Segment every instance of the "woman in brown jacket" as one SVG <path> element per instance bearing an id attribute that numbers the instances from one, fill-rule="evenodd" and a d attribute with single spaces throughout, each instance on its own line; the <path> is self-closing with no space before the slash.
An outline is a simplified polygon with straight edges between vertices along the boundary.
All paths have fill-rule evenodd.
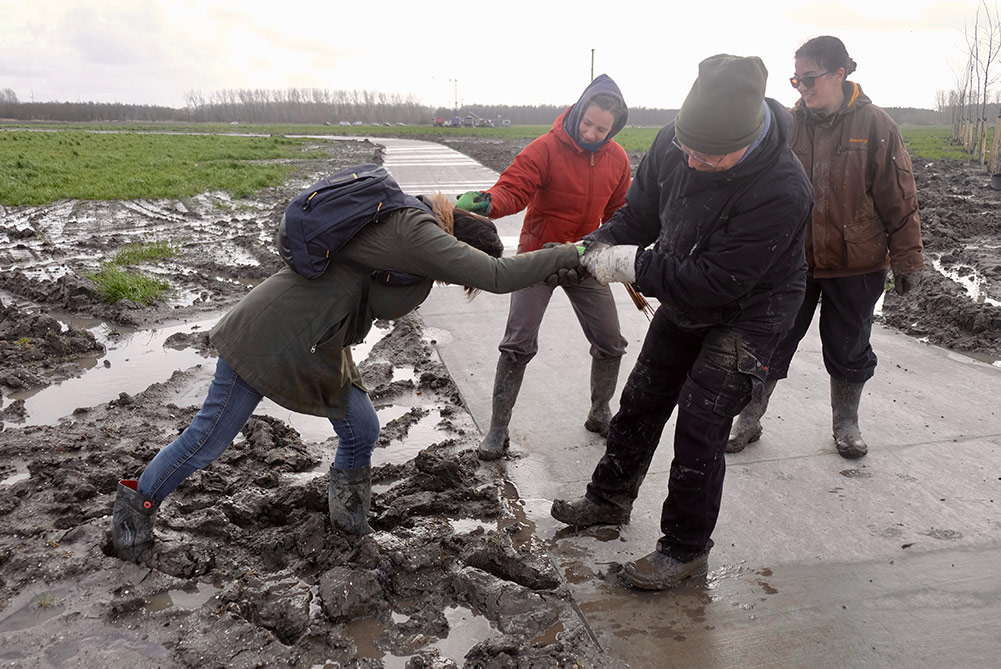
<path id="1" fill-rule="evenodd" d="M 761 419 L 777 381 L 787 377 L 789 364 L 820 303 L 820 331 L 825 366 L 830 376 L 834 439 L 839 453 L 846 458 L 860 458 L 868 451 L 858 426 L 858 408 L 864 384 L 873 376 L 877 360 L 870 344 L 874 308 L 884 289 L 888 269 L 893 271 L 894 290 L 901 295 L 917 287 L 924 264 L 916 190 L 911 163 L 896 125 L 886 112 L 872 103 L 857 84 L 846 79 L 857 68 L 840 39 L 825 35 L 808 40 L 795 52 L 795 75 L 789 80 L 802 97 L 794 106 L 794 130 L 789 143 L 811 179 L 814 191 L 813 217 L 806 234 L 808 273 L 806 297 L 794 325 L 772 358 L 763 398 L 751 401 L 735 423 L 726 451 L 736 453 L 762 436 Z"/>

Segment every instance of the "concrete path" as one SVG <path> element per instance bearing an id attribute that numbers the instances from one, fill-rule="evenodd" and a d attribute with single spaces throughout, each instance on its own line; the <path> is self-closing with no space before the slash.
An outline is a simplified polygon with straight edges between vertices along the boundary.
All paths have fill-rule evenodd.
<path id="1" fill-rule="evenodd" d="M 870 455 L 859 461 L 838 457 L 831 440 L 829 394 L 816 327 L 803 342 L 788 379 L 778 386 L 764 422 L 765 436 L 742 453 L 728 456 L 728 474 L 708 577 L 661 594 L 633 591 L 605 577 L 611 564 L 641 557 L 655 548 L 672 453 L 673 419 L 669 424 L 628 526 L 571 532 L 548 515 L 552 499 L 580 496 L 603 449 L 603 441 L 582 428 L 588 405 L 589 348 L 564 294 L 557 290 L 542 327 L 539 354 L 529 367 L 512 422 L 512 456 L 495 464 L 517 490 L 527 523 L 570 585 L 582 616 L 603 648 L 634 667 L 824 666 L 995 667 L 1001 646 L 1001 368 L 928 345 L 877 326 L 872 343 L 880 361 L 875 378 L 867 385 L 860 413 Z M 483 294 L 468 304 L 457 287 L 436 288 L 419 312 L 481 430 L 489 423 L 493 374 L 510 298 Z M 498 174 L 439 145 L 379 138 L 387 147 L 386 165 L 407 191 L 457 193 L 491 186 Z M 649 323 L 616 285 L 620 319 L 630 346 L 620 374 L 620 388 L 631 368 Z M 511 253 L 516 245 L 520 216 L 497 221 Z"/>

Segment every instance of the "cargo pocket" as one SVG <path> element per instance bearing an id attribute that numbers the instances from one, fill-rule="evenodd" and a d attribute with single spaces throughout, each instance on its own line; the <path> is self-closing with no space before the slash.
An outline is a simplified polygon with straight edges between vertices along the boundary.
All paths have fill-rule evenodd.
<path id="1" fill-rule="evenodd" d="M 843 234 L 846 269 L 875 267 L 888 260 L 887 234 L 880 221 L 876 220 L 843 226 Z"/>
<path id="2" fill-rule="evenodd" d="M 743 342 L 737 342 L 735 367 L 728 373 L 714 405 L 714 412 L 721 416 L 732 418 L 740 413 L 752 398 L 762 399 L 764 392 L 764 383 L 767 376 L 767 369 L 754 354 L 749 351 Z"/>

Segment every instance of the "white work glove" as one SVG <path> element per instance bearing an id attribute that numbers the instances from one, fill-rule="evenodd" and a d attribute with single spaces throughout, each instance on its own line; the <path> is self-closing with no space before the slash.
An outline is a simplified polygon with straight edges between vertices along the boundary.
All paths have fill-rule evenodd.
<path id="1" fill-rule="evenodd" d="M 609 245 L 598 242 L 593 242 L 588 245 L 586 250 L 579 262 L 601 285 L 607 285 L 612 282 L 633 283 L 635 279 L 635 262 L 639 247 L 634 245 Z"/>

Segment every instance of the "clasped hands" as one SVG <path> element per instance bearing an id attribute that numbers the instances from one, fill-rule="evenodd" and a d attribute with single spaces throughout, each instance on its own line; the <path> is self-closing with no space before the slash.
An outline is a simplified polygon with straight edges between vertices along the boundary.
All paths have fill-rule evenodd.
<path id="1" fill-rule="evenodd" d="M 611 245 L 588 240 L 582 240 L 574 243 L 581 254 L 577 268 L 562 269 L 550 275 L 544 282 L 550 287 L 561 286 L 566 287 L 579 285 L 586 274 L 591 275 L 603 286 L 613 282 L 631 283 L 635 282 L 635 262 L 639 247 L 634 245 Z"/>

